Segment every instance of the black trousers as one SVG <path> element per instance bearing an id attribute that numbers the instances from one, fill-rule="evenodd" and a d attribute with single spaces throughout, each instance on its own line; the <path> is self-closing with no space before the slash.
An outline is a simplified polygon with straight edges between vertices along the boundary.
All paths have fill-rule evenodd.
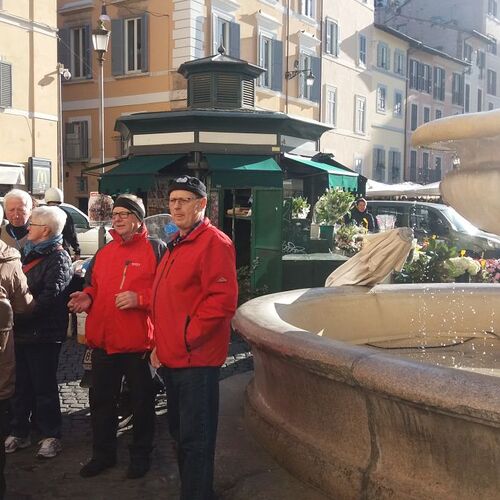
<path id="1" fill-rule="evenodd" d="M 0 500 L 3 500 L 4 498 L 6 487 L 4 471 L 5 467 L 6 459 L 4 443 L 6 437 L 8 433 L 9 424 L 8 419 L 9 405 L 10 403 L 8 399 L 6 400 L 0 400 Z"/>
<path id="2" fill-rule="evenodd" d="M 134 418 L 132 443 L 129 447 L 131 460 L 148 459 L 152 449 L 155 421 L 153 384 L 148 364 L 142 353 L 120 353 L 108 355 L 104 350 L 94 349 L 92 353 L 92 385 L 89 393 L 93 439 L 93 458 L 106 461 L 116 461 L 118 415 L 117 408 L 120 393 L 122 377 L 125 376 L 129 387 L 132 409 Z"/>

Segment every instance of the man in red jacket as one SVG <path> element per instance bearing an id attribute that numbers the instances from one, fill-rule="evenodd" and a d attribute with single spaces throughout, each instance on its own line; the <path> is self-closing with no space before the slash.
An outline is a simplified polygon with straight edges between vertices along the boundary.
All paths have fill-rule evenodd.
<path id="1" fill-rule="evenodd" d="M 212 498 L 215 446 L 218 418 L 219 386 L 219 371 L 227 356 L 230 336 L 230 322 L 236 309 L 238 288 L 236 277 L 234 246 L 229 238 L 211 224 L 204 214 L 207 203 L 206 186 L 197 178 L 184 176 L 176 179 L 168 186 L 169 206 L 173 221 L 179 229 L 179 234 L 168 245 L 168 250 L 158 267 L 152 291 L 152 311 L 155 328 L 155 349 L 150 357 L 154 367 L 163 365 L 167 392 L 169 430 L 177 445 L 179 471 L 181 479 L 181 500 L 208 500 Z"/>
<path id="2" fill-rule="evenodd" d="M 89 392 L 93 438 L 93 454 L 91 460 L 79 471 L 82 478 L 95 476 L 116 463 L 117 402 L 123 376 L 125 376 L 129 387 L 134 418 L 133 441 L 130 447 L 130 463 L 127 473 L 127 478 L 140 478 L 149 470 L 155 422 L 154 405 L 154 389 L 147 358 L 153 345 L 153 328 L 149 312 L 151 289 L 157 264 L 157 256 L 143 223 L 145 212 L 142 200 L 134 195 L 122 195 L 115 201 L 112 214 L 113 229 L 109 232 L 114 239 L 95 255 L 90 271 L 90 284 L 81 292 L 72 293 L 69 308 L 75 312 L 89 311 L 86 323 L 86 343 L 92 349 L 92 384 Z"/>

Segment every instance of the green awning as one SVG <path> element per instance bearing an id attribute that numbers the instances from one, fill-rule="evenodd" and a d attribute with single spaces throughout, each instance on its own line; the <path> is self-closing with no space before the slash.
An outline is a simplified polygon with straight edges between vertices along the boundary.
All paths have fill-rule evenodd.
<path id="1" fill-rule="evenodd" d="M 358 191 L 358 180 L 359 176 L 357 173 L 348 171 L 328 164 L 315 161 L 296 155 L 285 153 L 286 158 L 299 163 L 324 172 L 328 173 L 328 180 L 329 188 L 339 187 L 345 189 L 354 191 Z"/>
<path id="2" fill-rule="evenodd" d="M 282 188 L 283 182 L 283 175 L 279 166 L 273 158 L 269 156 L 228 155 L 206 154 L 208 165 L 211 172 L 211 181 L 213 187 L 234 188 L 263 187 L 275 187 Z"/>
<path id="3" fill-rule="evenodd" d="M 160 170 L 178 160 L 183 155 L 153 155 L 149 156 L 135 156 L 123 161 L 119 162 L 118 166 L 103 175 L 100 181 L 100 193 L 115 194 L 130 192 L 133 193 L 139 191 L 146 192 L 153 187 L 156 176 Z"/>

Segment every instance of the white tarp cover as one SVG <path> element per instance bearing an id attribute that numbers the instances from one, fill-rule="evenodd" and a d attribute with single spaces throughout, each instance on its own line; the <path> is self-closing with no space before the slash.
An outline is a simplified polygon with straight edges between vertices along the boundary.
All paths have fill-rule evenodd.
<path id="1" fill-rule="evenodd" d="M 0 163 L 0 184 L 11 185 L 25 185 L 25 180 L 24 165 L 12 165 L 4 164 Z"/>
<path id="2" fill-rule="evenodd" d="M 440 182 L 437 182 L 425 185 L 410 182 L 406 182 L 395 184 L 388 184 L 382 183 L 369 179 L 366 185 L 366 197 L 371 198 L 393 196 L 399 196 L 403 195 L 410 196 L 440 196 Z"/>

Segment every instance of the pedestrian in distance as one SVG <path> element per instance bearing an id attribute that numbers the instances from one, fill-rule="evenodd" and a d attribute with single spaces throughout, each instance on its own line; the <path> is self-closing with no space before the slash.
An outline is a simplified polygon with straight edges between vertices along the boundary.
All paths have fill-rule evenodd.
<path id="1" fill-rule="evenodd" d="M 51 187 L 46 190 L 44 195 L 45 203 L 49 206 L 58 206 L 66 215 L 66 222 L 62 232 L 63 238 L 63 246 L 66 251 L 71 254 L 71 248 L 73 251 L 73 260 L 78 260 L 80 257 L 80 248 L 76 233 L 73 219 L 68 210 L 65 210 L 62 204 L 63 200 L 63 192 L 59 188 Z"/>
<path id="2" fill-rule="evenodd" d="M 214 460 L 218 420 L 220 368 L 227 356 L 230 337 L 230 322 L 236 309 L 238 290 L 236 275 L 234 246 L 228 236 L 213 226 L 204 215 L 207 202 L 206 186 L 198 179 L 187 175 L 173 180 L 168 189 L 168 204 L 173 221 L 179 229 L 179 233 L 168 245 L 168 250 L 158 267 L 153 288 L 152 311 L 155 330 L 155 348 L 150 359 L 155 368 L 163 367 L 167 395 L 169 430 L 177 445 L 177 457 L 181 483 L 181 500 L 208 500 L 213 498 Z"/>
<path id="3" fill-rule="evenodd" d="M 62 246 L 62 231 L 65 221 L 65 214 L 55 207 L 42 206 L 33 210 L 28 227 L 28 240 L 24 247 L 23 270 L 27 278 L 28 287 L 34 298 L 33 310 L 23 314 L 16 314 L 14 320 L 14 331 L 16 366 L 16 382 L 12 405 L 11 435 L 5 440 L 5 450 L 7 454 L 31 445 L 30 431 L 33 424 L 42 436 L 37 456 L 41 458 L 53 458 L 62 450 L 61 438 L 62 417 L 61 413 L 56 375 L 62 342 L 65 340 L 68 326 L 67 289 L 72 277 L 71 259 Z"/>
<path id="4" fill-rule="evenodd" d="M 25 191 L 18 189 L 13 189 L 6 193 L 4 199 L 4 208 L 6 221 L 0 221 L 0 239 L 10 246 L 15 248 L 22 253 L 24 245 L 28 242 L 28 223 L 33 206 L 33 201 L 30 195 Z"/>
<path id="5" fill-rule="evenodd" d="M 0 240 L 0 440 L 4 441 L 8 432 L 8 414 L 10 399 L 14 392 L 15 382 L 15 361 L 13 331 L 13 312 L 18 313 L 27 312 L 32 302 L 32 297 L 28 290 L 27 280 L 22 271 L 20 252 Z M 5 480 L 4 476 L 5 458 L 5 446 L 0 446 L 0 500 L 3 500 L 5 492 Z M 3 218 L 3 210 L 0 204 L 0 222 Z"/>
<path id="6" fill-rule="evenodd" d="M 346 223 L 353 223 L 361 227 L 363 227 L 370 232 L 377 232 L 378 229 L 375 220 L 373 216 L 367 209 L 368 204 L 365 198 L 358 198 L 355 202 L 354 206 L 351 211 L 347 218 Z"/>
<path id="7" fill-rule="evenodd" d="M 86 478 L 95 476 L 116 464 L 118 415 L 117 403 L 124 375 L 129 388 L 133 415 L 133 433 L 127 477 L 131 479 L 143 477 L 150 469 L 150 455 L 152 451 L 155 425 L 154 398 L 155 391 L 149 366 L 149 355 L 153 345 L 153 327 L 149 311 L 151 291 L 156 268 L 165 248 L 164 242 L 149 239 L 144 222 L 145 211 L 142 199 L 132 195 L 122 195 L 115 201 L 112 214 L 111 242 L 97 252 L 86 275 L 89 284 L 82 291 L 72 293 L 69 308 L 74 312 L 88 312 L 86 323 L 86 340 L 88 347 L 92 348 L 92 364 L 91 385 L 89 394 L 93 440 L 92 458 L 80 471 L 80 475 Z"/>

